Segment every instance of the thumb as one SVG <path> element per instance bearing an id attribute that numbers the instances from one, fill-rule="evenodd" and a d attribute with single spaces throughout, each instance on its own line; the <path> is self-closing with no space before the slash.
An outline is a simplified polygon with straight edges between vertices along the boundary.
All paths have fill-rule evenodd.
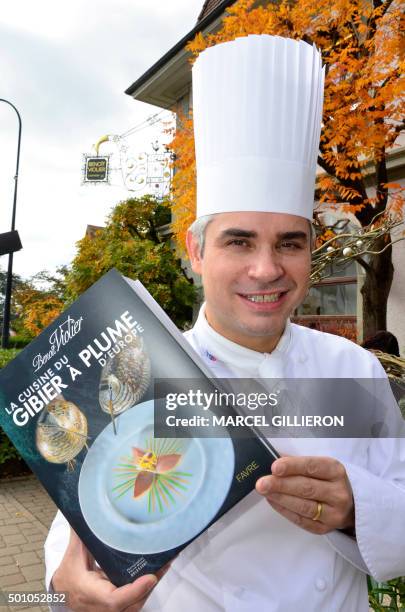
<path id="1" fill-rule="evenodd" d="M 134 582 L 118 588 L 112 593 L 112 599 L 119 610 L 124 610 L 130 606 L 136 604 L 144 603 L 145 598 L 156 585 L 158 581 L 155 575 L 149 574 L 136 579 Z"/>

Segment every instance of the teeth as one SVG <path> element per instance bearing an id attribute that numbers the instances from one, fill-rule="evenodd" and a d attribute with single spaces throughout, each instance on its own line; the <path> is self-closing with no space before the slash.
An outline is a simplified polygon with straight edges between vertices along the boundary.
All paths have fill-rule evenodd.
<path id="1" fill-rule="evenodd" d="M 281 293 L 276 293 L 278 294 L 274 294 L 268 295 L 270 294 L 262 295 L 253 295 L 249 296 L 247 295 L 245 296 L 248 300 L 256 303 L 267 302 L 275 302 L 279 300 Z"/>

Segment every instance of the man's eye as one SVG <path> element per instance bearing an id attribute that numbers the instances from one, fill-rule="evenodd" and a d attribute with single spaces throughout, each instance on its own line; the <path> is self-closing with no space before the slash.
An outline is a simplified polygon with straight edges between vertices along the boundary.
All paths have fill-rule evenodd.
<path id="1" fill-rule="evenodd" d="M 248 246 L 248 242 L 244 239 L 234 239 L 230 241 L 229 240 L 228 245 L 235 246 Z"/>
<path id="2" fill-rule="evenodd" d="M 293 250 L 300 249 L 303 247 L 299 244 L 294 242 L 285 241 L 280 244 L 280 248 L 287 250 Z"/>

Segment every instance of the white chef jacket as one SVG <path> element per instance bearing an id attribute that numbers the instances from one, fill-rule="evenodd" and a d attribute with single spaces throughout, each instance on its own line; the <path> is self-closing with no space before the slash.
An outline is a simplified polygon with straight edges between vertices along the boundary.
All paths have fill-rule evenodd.
<path id="1" fill-rule="evenodd" d="M 372 439 L 278 439 L 273 443 L 282 454 L 333 456 L 344 464 L 353 490 L 356 520 L 356 540 L 337 531 L 322 536 L 312 534 L 291 523 L 272 509 L 266 500 L 253 491 L 180 553 L 165 576 L 153 591 L 144 608 L 145 612 L 159 611 L 176 612 L 184 608 L 195 612 L 291 612 L 295 610 L 361 612 L 368 611 L 366 572 L 381 581 L 405 574 L 405 444 L 403 438 Z M 346 339 L 289 323 L 275 350 L 270 354 L 259 353 L 236 344 L 219 335 L 207 323 L 203 306 L 194 328 L 185 334 L 189 342 L 205 361 L 216 377 L 267 378 L 381 378 L 386 376 L 379 362 L 373 355 Z M 64 554 L 69 538 L 69 524 L 58 511 L 45 544 L 46 578 L 47 587 Z M 393 400 L 394 418 L 398 427 L 403 427 L 403 422 Z"/>

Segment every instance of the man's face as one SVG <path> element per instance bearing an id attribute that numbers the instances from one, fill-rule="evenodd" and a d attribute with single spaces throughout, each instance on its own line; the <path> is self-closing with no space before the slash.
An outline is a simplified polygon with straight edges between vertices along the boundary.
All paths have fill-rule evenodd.
<path id="1" fill-rule="evenodd" d="M 308 286 L 311 260 L 310 229 L 308 221 L 302 217 L 278 213 L 247 212 L 217 213 L 207 227 L 203 257 L 193 236 L 188 233 L 188 249 L 194 272 L 202 275 L 206 304 L 206 316 L 209 323 L 218 333 L 239 344 L 257 351 L 269 352 L 274 349 L 283 332 L 287 318 L 305 297 Z"/>

